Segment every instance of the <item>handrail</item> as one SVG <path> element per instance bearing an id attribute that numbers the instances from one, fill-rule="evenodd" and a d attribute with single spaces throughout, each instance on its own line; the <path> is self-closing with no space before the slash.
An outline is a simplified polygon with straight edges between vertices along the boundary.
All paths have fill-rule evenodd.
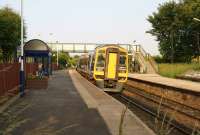
<path id="1" fill-rule="evenodd" d="M 157 73 L 158 71 L 158 65 L 155 61 L 151 55 L 149 55 L 149 60 L 152 66 Z"/>
<path id="2" fill-rule="evenodd" d="M 136 45 L 132 45 L 132 47 L 134 46 L 135 47 L 135 51 L 133 48 L 132 49 L 133 53 L 136 53 L 140 56 L 137 57 L 138 61 L 140 58 L 140 62 L 143 63 L 143 66 L 144 64 L 147 71 L 147 63 L 145 62 L 149 61 L 150 64 L 155 72 L 158 72 L 158 65 L 157 64 L 151 55 L 145 51 L 141 45 Z M 143 57 L 143 60 L 141 60 L 141 57 Z"/>
<path id="3" fill-rule="evenodd" d="M 145 73 L 143 72 L 147 72 L 147 64 L 143 55 L 138 51 L 136 52 L 134 49 L 133 52 L 135 55 L 132 55 L 136 58 L 134 59 L 137 59 L 138 63 L 142 66 L 140 67 L 143 67 L 143 71 L 141 72 Z M 136 45 L 136 47 L 137 47 L 137 46 Z M 136 48 L 136 50 L 137 50 L 137 49 Z M 143 59 L 142 60 L 142 58 L 143 58 Z"/>
<path id="4" fill-rule="evenodd" d="M 158 66 L 154 59 L 153 58 L 150 54 L 147 54 L 147 58 L 153 68 L 156 73 L 158 72 Z"/>
<path id="5" fill-rule="evenodd" d="M 145 58 L 141 53 L 137 53 L 139 54 L 137 55 L 143 65 L 144 69 L 145 74 L 147 71 L 147 64 L 145 60 Z M 143 59 L 142 60 L 142 58 L 143 58 Z"/>

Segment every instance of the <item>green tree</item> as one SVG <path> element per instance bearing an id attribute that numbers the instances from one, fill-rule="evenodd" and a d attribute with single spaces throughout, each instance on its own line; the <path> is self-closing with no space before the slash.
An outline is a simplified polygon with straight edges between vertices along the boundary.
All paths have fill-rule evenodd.
<path id="1" fill-rule="evenodd" d="M 52 62 L 55 63 L 57 62 L 57 54 L 58 53 L 54 52 L 52 54 Z"/>
<path id="2" fill-rule="evenodd" d="M 0 9 L 0 48 L 2 51 L 3 58 L 3 62 L 9 62 L 14 57 L 12 56 L 16 56 L 17 48 L 20 44 L 21 26 L 21 18 L 19 14 L 15 12 L 11 9 L 7 7 Z M 25 34 L 25 29 L 24 32 Z"/>
<path id="3" fill-rule="evenodd" d="M 68 67 L 66 66 L 70 66 L 70 57 L 68 53 L 60 52 L 58 56 L 59 56 L 58 59 L 59 65 L 63 68 Z"/>
<path id="4" fill-rule="evenodd" d="M 159 50 L 162 56 L 165 61 L 170 62 L 186 62 L 184 61 L 190 62 L 193 57 L 197 57 L 200 53 L 200 49 L 198 50 L 197 36 L 196 36 L 199 31 L 200 33 L 200 23 L 194 22 L 193 17 L 200 18 L 200 0 L 183 0 L 178 2 L 173 1 L 167 2 L 159 6 L 158 11 L 153 13 L 151 16 L 149 16 L 147 20 L 152 24 L 152 29 L 147 32 L 150 33 L 157 38 L 157 40 L 159 43 Z"/>
<path id="5" fill-rule="evenodd" d="M 76 66 L 78 62 L 80 57 L 77 55 L 75 55 L 75 56 L 71 58 L 71 65 Z"/>

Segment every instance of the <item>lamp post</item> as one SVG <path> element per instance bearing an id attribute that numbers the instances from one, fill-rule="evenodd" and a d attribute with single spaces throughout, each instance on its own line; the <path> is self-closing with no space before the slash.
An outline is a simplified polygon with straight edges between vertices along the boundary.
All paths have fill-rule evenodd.
<path id="1" fill-rule="evenodd" d="M 57 69 L 59 65 L 58 59 L 59 61 L 58 56 L 58 41 L 56 41 L 57 54 Z"/>
<path id="2" fill-rule="evenodd" d="M 24 91 L 24 87 L 25 83 L 23 82 L 25 82 L 24 67 L 24 47 L 23 49 L 24 45 L 24 26 L 23 22 L 24 24 L 23 19 L 23 0 L 19 1 L 21 2 L 21 54 L 20 61 L 21 65 L 20 70 L 20 97 L 23 97 L 25 93 Z"/>

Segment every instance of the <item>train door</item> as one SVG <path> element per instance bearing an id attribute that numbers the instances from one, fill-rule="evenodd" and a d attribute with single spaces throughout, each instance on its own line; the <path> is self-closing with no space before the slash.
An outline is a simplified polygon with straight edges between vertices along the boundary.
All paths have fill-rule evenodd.
<path id="1" fill-rule="evenodd" d="M 116 73 L 117 59 L 117 53 L 109 53 L 108 56 L 108 64 L 107 69 L 108 67 L 107 74 L 107 78 L 111 79 L 115 79 L 116 77 Z"/>

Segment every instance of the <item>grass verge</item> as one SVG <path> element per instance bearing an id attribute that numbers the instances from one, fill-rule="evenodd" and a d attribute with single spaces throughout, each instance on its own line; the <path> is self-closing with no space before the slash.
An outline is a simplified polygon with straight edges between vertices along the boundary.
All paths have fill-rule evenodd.
<path id="1" fill-rule="evenodd" d="M 159 74 L 166 77 L 175 78 L 175 77 L 183 74 L 188 71 L 192 70 L 196 71 L 200 71 L 200 64 L 198 63 L 189 63 L 191 64 L 183 63 L 177 63 L 173 64 L 159 64 L 158 66 L 159 70 Z"/>

